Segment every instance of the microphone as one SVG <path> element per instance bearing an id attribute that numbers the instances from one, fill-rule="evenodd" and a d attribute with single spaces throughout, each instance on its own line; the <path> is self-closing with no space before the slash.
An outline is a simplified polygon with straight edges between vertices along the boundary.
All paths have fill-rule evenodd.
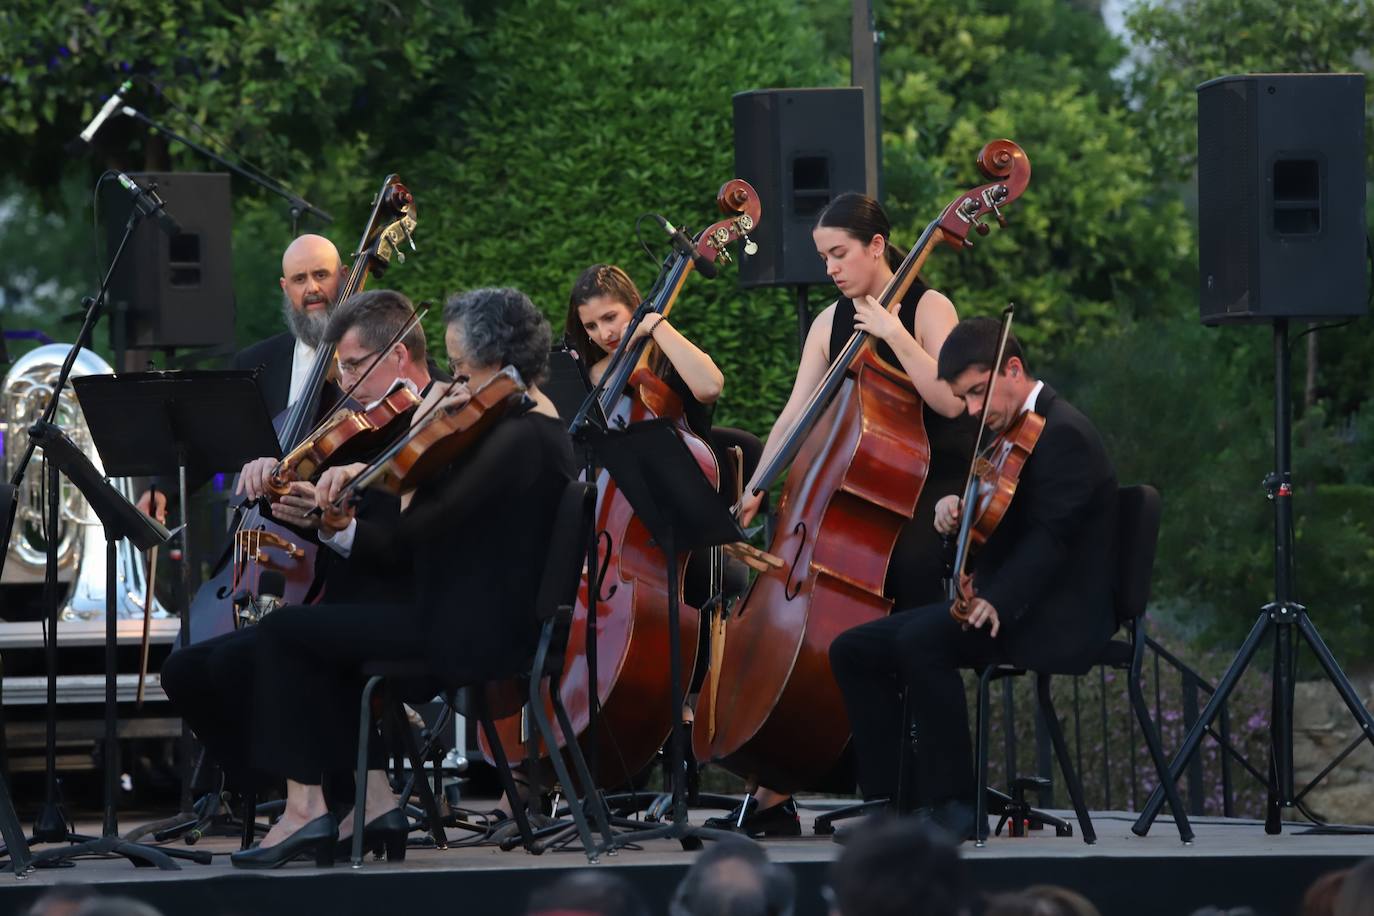
<path id="1" fill-rule="evenodd" d="M 115 178 L 133 197 L 136 208 L 145 216 L 155 217 L 162 231 L 171 237 L 180 234 L 182 230 L 176 220 L 166 212 L 165 203 L 156 193 L 155 187 L 143 188 L 122 172 L 114 172 Z"/>
<path id="2" fill-rule="evenodd" d="M 672 241 L 674 248 L 683 255 L 691 258 L 696 269 L 700 273 L 707 279 L 714 279 L 719 272 L 713 260 L 701 254 L 688 236 L 665 219 L 655 213 L 654 217 L 660 224 Z"/>
<path id="3" fill-rule="evenodd" d="M 122 104 L 123 100 L 122 96 L 132 88 L 132 81 L 127 79 L 105 103 L 79 135 L 80 144 L 90 145 L 92 139 L 101 126 L 115 113 L 116 108 Z"/>

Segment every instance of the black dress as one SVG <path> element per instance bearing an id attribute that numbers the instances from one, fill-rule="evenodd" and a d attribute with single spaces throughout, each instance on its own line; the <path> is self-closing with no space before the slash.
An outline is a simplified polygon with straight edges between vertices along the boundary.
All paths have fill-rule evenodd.
<path id="1" fill-rule="evenodd" d="M 368 660 L 426 659 L 446 684 L 457 685 L 510 673 L 528 662 L 537 634 L 534 605 L 559 499 L 567 482 L 576 476 L 572 448 L 561 420 L 530 412 L 502 419 L 482 440 L 438 478 L 419 488 L 409 509 L 391 526 L 357 523 L 349 561 L 414 572 L 414 602 L 287 607 L 272 613 L 260 626 L 260 655 L 255 682 L 253 761 L 257 769 L 315 785 L 326 771 L 349 766 L 355 752 L 359 665 Z"/>
<path id="2" fill-rule="evenodd" d="M 885 595 L 894 601 L 894 610 L 907 609 L 938 600 L 944 596 L 942 580 L 945 574 L 945 550 L 942 537 L 934 530 L 934 506 L 942 496 L 958 493 L 963 486 L 977 433 L 977 420 L 965 413 L 955 418 L 946 418 L 925 405 L 923 409 L 924 425 L 930 448 L 930 468 L 918 500 L 914 517 L 903 529 L 895 546 L 885 585 Z M 837 358 L 854 331 L 855 307 L 852 299 L 840 298 L 836 304 L 830 340 L 830 360 Z M 918 279 L 913 282 L 899 310 L 900 321 L 909 332 L 914 332 L 917 305 L 928 288 Z M 876 349 L 879 357 L 901 370 L 901 364 L 889 346 L 881 341 Z"/>

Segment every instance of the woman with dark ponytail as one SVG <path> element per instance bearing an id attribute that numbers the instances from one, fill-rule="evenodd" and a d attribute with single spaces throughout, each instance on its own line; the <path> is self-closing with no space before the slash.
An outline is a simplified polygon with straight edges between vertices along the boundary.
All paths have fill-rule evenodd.
<path id="1" fill-rule="evenodd" d="M 964 404 L 937 375 L 937 356 L 947 335 L 959 319 L 949 298 L 915 278 L 896 313 L 889 312 L 877 301 L 905 256 L 890 241 L 890 223 L 879 202 L 865 195 L 849 192 L 836 197 L 821 213 L 812 232 L 816 248 L 840 297 L 817 316 L 807 336 L 791 395 L 771 430 L 758 466 L 765 468 L 835 359 L 856 330 L 873 335 L 880 358 L 907 375 L 924 403 L 924 422 L 931 452 L 930 467 L 912 520 L 905 525 L 893 551 L 884 591 L 898 609 L 938 600 L 943 596 L 944 557 L 941 540 L 934 527 L 934 506 L 941 496 L 959 492 L 976 435 L 976 423 L 964 413 Z M 746 803 L 744 828 L 753 835 L 797 835 L 801 829 L 793 800 L 761 788 Z M 741 524 L 748 525 L 758 510 L 763 496 L 754 493 L 755 481 L 751 480 L 741 507 Z M 733 827 L 740 817 L 738 809 L 727 818 L 710 819 L 708 826 Z"/>

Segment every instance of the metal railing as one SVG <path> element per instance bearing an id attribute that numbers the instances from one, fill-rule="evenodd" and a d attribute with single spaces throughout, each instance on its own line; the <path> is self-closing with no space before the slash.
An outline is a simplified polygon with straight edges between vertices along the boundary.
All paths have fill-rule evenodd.
<path id="1" fill-rule="evenodd" d="M 1097 810 L 1139 810 L 1158 780 L 1131 706 L 1126 681 L 1128 669 L 1101 666 L 1085 676 L 1057 676 L 1051 681 L 1054 699 L 1072 759 L 1083 785 L 1088 806 Z M 1234 704 L 1247 702 L 1232 695 L 1207 733 L 1212 740 L 1205 741 L 1181 776 L 1181 790 L 1191 815 L 1259 816 L 1267 783 L 1263 770 L 1252 763 L 1250 757 L 1267 750 L 1268 682 L 1266 675 L 1246 722 L 1259 723 L 1240 736 L 1233 734 Z M 1001 761 L 991 754 L 989 780 L 993 786 L 1005 785 L 1011 776 L 1038 774 L 1050 778 L 1051 787 L 1043 792 L 1037 803 L 1050 809 L 1068 803 L 1041 711 L 1035 701 L 1032 677 L 1002 679 L 1000 713 L 993 716 L 990 741 L 993 748 L 1002 745 Z M 1146 635 L 1142 679 L 1151 717 L 1170 758 L 1215 691 L 1215 685 L 1167 648 Z M 1028 745 L 1017 730 L 1033 720 L 1033 734 Z M 1254 780 L 1236 787 L 1236 765 Z M 1251 678 L 1263 671 L 1255 665 Z"/>

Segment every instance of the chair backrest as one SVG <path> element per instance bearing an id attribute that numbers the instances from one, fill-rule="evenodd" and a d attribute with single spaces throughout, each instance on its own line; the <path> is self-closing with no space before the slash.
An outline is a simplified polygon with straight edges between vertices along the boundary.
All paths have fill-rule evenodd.
<path id="1" fill-rule="evenodd" d="M 595 507 L 596 485 L 573 479 L 565 487 L 559 501 L 541 579 L 535 611 L 538 619 L 544 621 L 555 615 L 560 607 L 573 604 L 586 559 L 589 534 Z"/>
<path id="2" fill-rule="evenodd" d="M 1118 494 L 1117 525 L 1117 578 L 1115 599 L 1117 624 L 1123 625 L 1142 616 L 1148 603 L 1161 517 L 1161 499 L 1157 489 L 1148 485 L 1120 487 Z"/>

